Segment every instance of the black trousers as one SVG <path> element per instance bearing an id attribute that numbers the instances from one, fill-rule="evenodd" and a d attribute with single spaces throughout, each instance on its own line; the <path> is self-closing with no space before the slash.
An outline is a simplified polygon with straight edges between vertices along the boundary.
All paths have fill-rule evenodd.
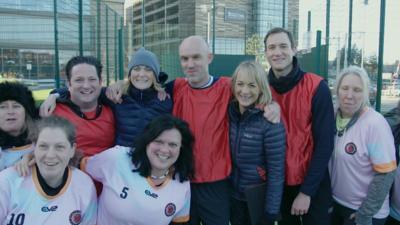
<path id="1" fill-rule="evenodd" d="M 390 216 L 388 216 L 387 221 L 386 219 L 385 225 L 400 225 L 400 221 L 397 220 Z"/>
<path id="2" fill-rule="evenodd" d="M 234 198 L 231 198 L 231 202 L 230 219 L 231 225 L 251 225 L 251 221 L 249 213 L 249 208 L 248 210 L 247 202 L 238 200 Z"/>
<path id="3" fill-rule="evenodd" d="M 330 225 L 332 205 L 332 195 L 329 174 L 327 173 L 322 181 L 321 180 L 320 186 L 316 194 L 311 199 L 310 207 L 307 214 L 300 216 L 291 215 L 291 208 L 294 200 L 298 194 L 300 189 L 300 185 L 296 186 L 284 186 L 283 198 L 282 202 L 281 207 L 282 220 L 277 223 L 280 225 Z"/>
<path id="4" fill-rule="evenodd" d="M 230 211 L 230 206 L 231 188 L 229 180 L 224 180 L 220 181 L 206 183 L 191 183 L 191 199 L 190 220 L 190 224 L 195 225 L 200 225 L 200 223 L 203 225 L 229 225 Z"/>
<path id="5" fill-rule="evenodd" d="M 348 208 L 336 202 L 335 201 L 333 205 L 332 220 L 332 225 L 356 225 L 356 224 L 354 220 L 349 218 L 352 213 L 356 212 L 355 210 Z M 373 218 L 372 220 L 372 224 L 375 225 L 383 225 L 385 224 L 386 218 L 382 219 L 377 219 Z"/>

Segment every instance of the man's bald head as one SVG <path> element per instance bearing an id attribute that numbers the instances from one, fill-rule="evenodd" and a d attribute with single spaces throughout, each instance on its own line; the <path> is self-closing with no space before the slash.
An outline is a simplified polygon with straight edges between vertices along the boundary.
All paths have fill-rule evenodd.
<path id="1" fill-rule="evenodd" d="M 208 67 L 211 62 L 213 57 L 205 40 L 200 36 L 189 36 L 182 41 L 179 47 L 179 53 L 182 69 L 188 79 L 189 83 L 192 87 L 201 87 L 207 83 L 209 78 L 209 74 Z"/>
<path id="2" fill-rule="evenodd" d="M 209 49 L 209 47 L 207 43 L 204 38 L 198 35 L 194 35 L 186 38 L 181 42 L 179 49 L 180 49 L 183 47 L 191 46 L 189 47 L 196 46 L 197 46 L 203 50 L 207 52 L 207 54 L 211 53 Z"/>

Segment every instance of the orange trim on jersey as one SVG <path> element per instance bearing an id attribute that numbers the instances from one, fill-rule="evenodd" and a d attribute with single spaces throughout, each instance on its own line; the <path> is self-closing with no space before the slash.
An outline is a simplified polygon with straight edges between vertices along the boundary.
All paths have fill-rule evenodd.
<path id="1" fill-rule="evenodd" d="M 151 186 L 155 189 L 160 189 L 164 187 L 170 182 L 171 178 L 171 177 L 172 176 L 168 175 L 165 181 L 159 186 L 155 185 L 155 184 L 151 178 L 149 177 L 146 178 L 146 179 L 150 186 Z"/>
<path id="2" fill-rule="evenodd" d="M 188 222 L 190 218 L 190 216 L 188 215 L 184 216 L 182 216 L 174 218 L 172 221 L 172 222 L 177 223 L 181 223 Z"/>
<path id="3" fill-rule="evenodd" d="M 14 147 L 10 149 L 7 150 L 13 151 L 28 150 L 28 149 L 33 147 L 33 144 L 29 144 L 27 145 L 18 147 Z"/>
<path id="4" fill-rule="evenodd" d="M 81 171 L 86 172 L 84 173 L 88 174 L 86 169 L 88 160 L 89 157 L 83 157 L 80 162 L 80 166 L 79 166 Z"/>
<path id="5" fill-rule="evenodd" d="M 381 164 L 379 164 L 373 165 L 374 170 L 377 172 L 381 173 L 385 173 L 390 172 L 396 169 L 397 168 L 396 163 L 396 161 L 390 161 L 392 162 Z"/>
<path id="6" fill-rule="evenodd" d="M 32 170 L 32 176 L 33 182 L 36 188 L 36 189 L 39 193 L 41 195 L 47 199 L 49 200 L 54 199 L 60 196 L 65 193 L 71 181 L 72 175 L 71 170 L 68 166 L 68 177 L 66 182 L 64 186 L 57 195 L 53 196 L 50 196 L 45 193 L 42 188 L 38 180 L 38 176 L 37 173 L 36 168 L 35 166 Z"/>

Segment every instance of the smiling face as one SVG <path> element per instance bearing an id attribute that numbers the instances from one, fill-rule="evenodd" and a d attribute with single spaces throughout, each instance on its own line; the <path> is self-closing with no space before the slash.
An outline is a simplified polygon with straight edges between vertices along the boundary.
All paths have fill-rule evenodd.
<path id="1" fill-rule="evenodd" d="M 71 70 L 71 77 L 69 83 L 69 90 L 71 97 L 71 101 L 80 107 L 81 111 L 92 111 L 97 107 L 98 99 L 101 89 L 101 81 L 98 76 L 95 66 L 83 63 L 82 64 L 78 64 L 74 66 Z"/>
<path id="2" fill-rule="evenodd" d="M 260 88 L 256 81 L 254 77 L 243 72 L 239 70 L 236 76 L 237 76 L 236 79 L 234 87 L 234 95 L 237 100 L 239 104 L 239 109 L 242 114 L 243 114 L 246 109 L 247 108 L 252 105 L 255 104 L 258 99 L 260 95 Z"/>
<path id="3" fill-rule="evenodd" d="M 143 65 L 139 65 L 133 67 L 130 73 L 130 81 L 132 85 L 136 88 L 140 90 L 144 90 L 150 88 L 153 84 L 155 81 L 155 76 L 153 70 L 149 67 Z"/>
<path id="4" fill-rule="evenodd" d="M 151 168 L 151 174 L 156 176 L 160 176 L 164 175 L 169 168 L 176 162 L 179 156 L 180 152 L 182 137 L 180 133 L 177 129 L 173 128 L 168 130 L 163 131 L 160 135 L 147 145 L 146 152 L 148 158 L 150 162 Z"/>
<path id="5" fill-rule="evenodd" d="M 20 134 L 24 127 L 25 123 L 25 110 L 23 106 L 19 103 L 13 100 L 8 100 L 0 103 L 0 129 L 5 132 L 13 136 L 17 136 Z"/>
<path id="6" fill-rule="evenodd" d="M 352 74 L 348 74 L 343 77 L 338 88 L 338 93 L 339 107 L 341 111 L 344 118 L 351 118 L 360 108 L 364 100 L 363 84 L 361 79 L 358 75 Z"/>
<path id="7" fill-rule="evenodd" d="M 179 48 L 179 52 L 181 67 L 187 78 L 189 83 L 193 87 L 201 87 L 208 82 L 209 72 L 208 67 L 211 62 L 213 57 L 209 50 L 207 45 L 203 39 L 194 35 L 183 40 Z"/>
<path id="8" fill-rule="evenodd" d="M 70 160 L 74 156 L 75 150 L 75 144 L 70 143 L 65 132 L 60 128 L 54 128 L 46 127 L 40 131 L 35 147 L 34 155 L 37 165 L 41 174 L 48 185 L 52 187 L 56 187 L 61 184 L 63 175 L 66 168 Z"/>
<path id="9" fill-rule="evenodd" d="M 279 33 L 274 33 L 269 36 L 266 41 L 266 45 L 265 54 L 267 60 L 271 66 L 271 68 L 277 78 L 288 75 L 292 69 L 293 56 L 296 54 L 296 47 L 292 46 L 288 36 L 286 33 L 281 32 Z"/>

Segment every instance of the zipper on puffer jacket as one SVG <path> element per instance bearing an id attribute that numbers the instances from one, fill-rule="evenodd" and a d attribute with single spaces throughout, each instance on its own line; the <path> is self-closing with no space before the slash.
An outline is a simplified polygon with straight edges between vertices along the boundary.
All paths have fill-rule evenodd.
<path id="1" fill-rule="evenodd" d="M 242 118 L 238 118 L 240 119 L 237 122 L 236 131 L 235 144 L 234 148 L 235 148 L 233 152 L 235 155 L 234 154 L 234 159 L 237 165 L 236 167 L 238 168 L 238 158 L 237 156 L 240 150 L 241 131 L 241 128 L 240 130 L 242 123 Z M 239 179 L 239 171 L 237 168 L 236 176 L 234 177 L 234 181 L 235 189 L 239 191 L 240 190 Z"/>

